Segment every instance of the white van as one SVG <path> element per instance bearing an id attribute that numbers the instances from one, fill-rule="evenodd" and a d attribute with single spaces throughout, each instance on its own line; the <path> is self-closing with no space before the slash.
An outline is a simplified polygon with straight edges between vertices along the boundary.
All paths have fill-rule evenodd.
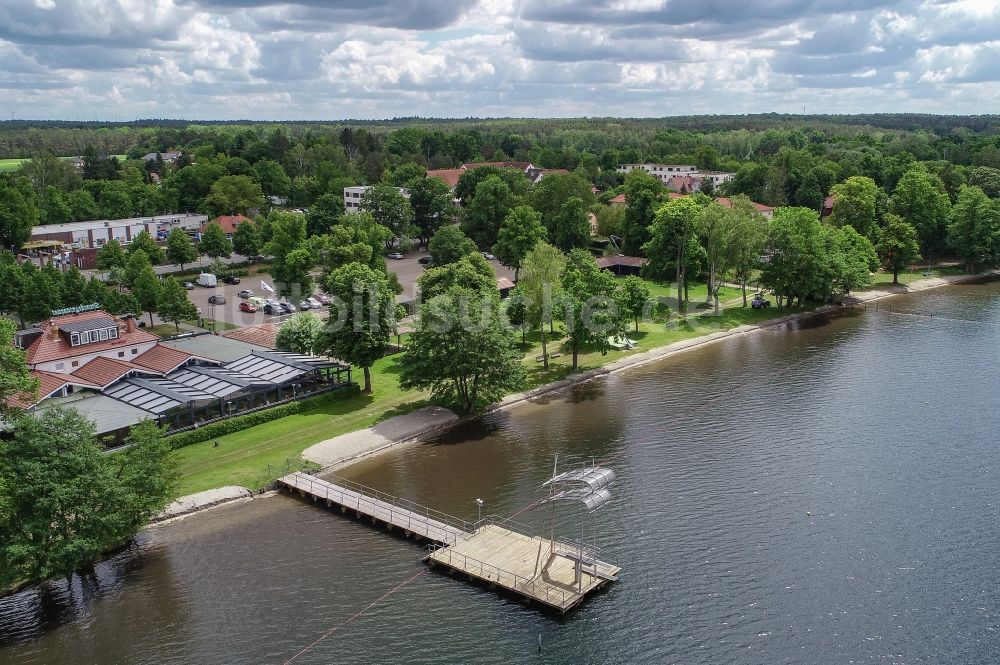
<path id="1" fill-rule="evenodd" d="M 206 273 L 200 273 L 196 281 L 197 284 L 204 287 L 208 287 L 212 288 L 217 286 L 217 279 L 214 274 Z"/>

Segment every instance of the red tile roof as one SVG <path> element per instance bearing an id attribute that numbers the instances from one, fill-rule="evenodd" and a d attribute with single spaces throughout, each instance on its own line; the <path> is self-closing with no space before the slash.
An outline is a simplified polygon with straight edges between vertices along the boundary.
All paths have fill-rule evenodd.
<path id="1" fill-rule="evenodd" d="M 714 201 L 727 208 L 732 208 L 732 202 L 730 198 L 726 197 L 718 197 Z M 768 212 L 772 212 L 774 208 L 760 203 L 752 202 L 759 212 L 765 213 Z"/>
<path id="2" fill-rule="evenodd" d="M 224 232 L 228 235 L 234 234 L 238 225 L 244 222 L 251 222 L 252 220 L 241 214 L 237 215 L 222 215 L 217 217 L 211 221 L 218 224 Z M 207 223 L 201 227 L 200 232 L 204 233 L 209 223 Z"/>
<path id="3" fill-rule="evenodd" d="M 480 167 L 489 166 L 500 168 L 513 168 L 525 171 L 532 166 L 530 162 L 498 161 L 492 162 L 466 163 L 461 166 L 461 170 L 468 170 Z"/>
<path id="4" fill-rule="evenodd" d="M 93 388 L 100 387 L 70 375 L 44 371 L 32 370 L 31 375 L 39 380 L 39 388 L 37 397 L 21 394 L 8 398 L 7 404 L 14 407 L 24 409 L 33 406 L 64 386 L 68 384 L 82 387 Z"/>
<path id="5" fill-rule="evenodd" d="M 624 205 L 626 203 L 626 199 L 625 194 L 620 194 L 609 200 L 609 204 L 620 204 Z"/>
<path id="6" fill-rule="evenodd" d="M 134 364 L 161 374 L 165 374 L 175 369 L 194 356 L 184 351 L 158 344 L 132 359 Z"/>
<path id="7" fill-rule="evenodd" d="M 73 372 L 71 376 L 102 388 L 114 383 L 131 371 L 139 370 L 145 372 L 150 372 L 146 368 L 138 366 L 126 361 L 99 356 L 95 358 Z"/>
<path id="8" fill-rule="evenodd" d="M 122 347 L 159 340 L 158 336 L 136 327 L 132 332 L 128 332 L 125 322 L 101 310 L 93 311 L 54 317 L 37 325 L 44 331 L 42 335 L 31 344 L 26 351 L 27 363 L 31 365 L 100 352 Z M 71 322 L 79 322 L 99 318 L 112 318 L 118 323 L 119 338 L 91 343 L 76 347 L 72 347 L 62 334 L 52 330 L 53 326 L 58 326 Z"/>
<path id="9" fill-rule="evenodd" d="M 220 333 L 221 336 L 256 345 L 272 349 L 276 348 L 276 340 L 278 329 L 278 325 L 270 323 L 261 324 L 230 330 Z"/>
<path id="10" fill-rule="evenodd" d="M 515 283 L 508 278 L 504 277 L 497 277 L 497 284 L 498 290 L 509 290 L 515 287 Z"/>
<path id="11" fill-rule="evenodd" d="M 597 266 L 604 269 L 612 266 L 619 265 L 634 267 L 643 267 L 650 261 L 644 257 L 640 257 L 617 255 L 611 256 L 603 256 L 596 259 Z"/>
<path id="12" fill-rule="evenodd" d="M 426 173 L 426 177 L 431 178 L 437 178 L 443 181 L 451 188 L 455 188 L 461 175 L 466 171 L 460 168 L 458 169 L 444 169 L 428 170 Z"/>

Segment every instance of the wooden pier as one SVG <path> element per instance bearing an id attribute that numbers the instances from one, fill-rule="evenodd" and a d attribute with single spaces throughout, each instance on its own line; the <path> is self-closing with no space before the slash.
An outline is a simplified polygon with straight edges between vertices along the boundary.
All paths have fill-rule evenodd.
<path id="1" fill-rule="evenodd" d="M 297 471 L 277 480 L 277 486 L 330 507 L 339 507 L 343 513 L 353 512 L 359 518 L 366 517 L 390 530 L 397 529 L 409 536 L 429 541 L 428 565 L 445 567 L 449 573 L 460 572 L 473 579 L 562 613 L 569 611 L 581 603 L 589 594 L 618 579 L 619 567 L 597 560 L 594 550 L 579 545 L 525 534 L 513 529 L 528 530 L 522 525 L 491 517 L 472 523 L 341 478 L 329 481 Z"/>

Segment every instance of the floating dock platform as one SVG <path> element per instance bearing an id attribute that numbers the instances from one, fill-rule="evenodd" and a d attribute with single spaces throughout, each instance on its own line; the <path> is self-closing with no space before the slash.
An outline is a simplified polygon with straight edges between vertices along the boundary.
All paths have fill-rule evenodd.
<path id="1" fill-rule="evenodd" d="M 438 565 L 451 573 L 458 572 L 493 588 L 501 589 L 529 602 L 563 613 L 575 608 L 589 595 L 618 578 L 619 567 L 598 560 L 594 550 L 578 544 L 527 535 L 525 526 L 490 516 L 474 523 L 378 491 L 345 479 L 324 480 L 299 471 L 276 480 L 278 487 L 357 516 L 371 519 L 373 525 L 383 525 L 390 531 L 396 529 L 406 536 L 427 541 L 429 553 L 424 560 L 433 567 Z"/>

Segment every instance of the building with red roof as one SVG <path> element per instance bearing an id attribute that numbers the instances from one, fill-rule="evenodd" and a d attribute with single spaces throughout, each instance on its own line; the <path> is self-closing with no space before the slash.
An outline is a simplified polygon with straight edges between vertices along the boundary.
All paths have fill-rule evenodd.
<path id="1" fill-rule="evenodd" d="M 199 230 L 199 236 L 204 233 L 208 225 L 212 223 L 217 223 L 230 240 L 235 233 L 237 226 L 241 223 L 254 221 L 249 218 L 241 214 L 236 215 L 221 215 L 210 221 L 205 223 Z"/>

